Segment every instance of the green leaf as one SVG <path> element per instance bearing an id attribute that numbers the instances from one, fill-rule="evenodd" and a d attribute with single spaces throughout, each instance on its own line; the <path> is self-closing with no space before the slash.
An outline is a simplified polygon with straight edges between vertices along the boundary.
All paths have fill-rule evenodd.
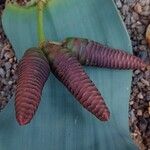
<path id="1" fill-rule="evenodd" d="M 0 149 L 5 150 L 42 150 L 40 149 L 49 150 L 133 150 L 137 149 L 130 137 L 129 131 L 128 116 L 129 99 L 132 73 L 129 71 L 124 71 L 85 67 L 86 70 L 93 81 L 101 92 L 109 107 L 111 112 L 111 118 L 109 122 L 101 122 L 88 112 L 80 105 L 60 82 L 51 74 L 44 88 L 41 102 L 38 110 L 32 122 L 26 126 L 20 127 L 15 120 L 14 101 L 12 101 L 4 111 L 0 113 Z M 115 48 L 122 48 L 129 52 L 132 51 L 129 37 L 112 0 L 51 0 L 44 13 L 44 24 L 47 40 L 53 40 L 58 41 L 71 36 L 88 38 L 108 45 Z M 3 26 L 7 36 L 11 42 L 16 53 L 17 58 L 20 59 L 26 49 L 34 46 L 38 46 L 36 8 L 32 7 L 28 9 L 7 5 L 2 17 L 3 21 Z"/>

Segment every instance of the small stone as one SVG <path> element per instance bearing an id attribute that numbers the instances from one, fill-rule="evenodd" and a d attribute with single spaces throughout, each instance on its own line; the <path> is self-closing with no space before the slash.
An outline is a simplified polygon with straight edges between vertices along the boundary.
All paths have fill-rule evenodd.
<path id="1" fill-rule="evenodd" d="M 6 78 L 9 78 L 10 76 L 10 71 L 9 69 L 6 73 Z"/>
<path id="2" fill-rule="evenodd" d="M 147 2 L 146 0 L 140 0 L 140 2 L 141 6 L 145 6 Z"/>
<path id="3" fill-rule="evenodd" d="M 135 103 L 132 101 L 130 101 L 129 104 L 132 105 Z"/>
<path id="4" fill-rule="evenodd" d="M 144 38 L 141 42 L 142 45 L 146 45 L 146 40 Z"/>
<path id="5" fill-rule="evenodd" d="M 143 7 L 143 11 L 148 12 L 150 10 L 150 6 L 148 5 L 147 5 Z"/>
<path id="6" fill-rule="evenodd" d="M 3 63 L 4 63 L 2 59 L 0 59 L 0 69 L 3 65 Z"/>
<path id="7" fill-rule="evenodd" d="M 134 88 L 133 89 L 133 93 L 138 94 L 139 92 L 138 88 L 136 87 Z"/>
<path id="8" fill-rule="evenodd" d="M 139 121 L 139 127 L 141 131 L 145 132 L 146 129 L 148 124 L 147 120 L 143 118 L 142 117 Z"/>
<path id="9" fill-rule="evenodd" d="M 6 105 L 8 101 L 6 97 L 0 97 L 0 110 L 3 109 Z"/>
<path id="10" fill-rule="evenodd" d="M 150 71 L 148 69 L 145 73 L 145 79 L 148 79 L 146 80 L 150 79 Z"/>
<path id="11" fill-rule="evenodd" d="M 12 68 L 15 70 L 16 70 L 17 66 L 17 64 L 13 64 Z"/>
<path id="12" fill-rule="evenodd" d="M 143 39 L 143 35 L 142 34 L 137 32 L 137 34 L 139 34 L 137 38 L 138 41 L 139 39 L 139 41 Z"/>
<path id="13" fill-rule="evenodd" d="M 147 51 L 143 50 L 144 49 L 139 49 L 138 56 L 144 61 L 146 61 L 148 56 L 148 55 Z M 139 46 L 139 48 L 140 48 L 140 47 Z M 141 46 L 141 48 L 142 48 L 142 47 Z"/>
<path id="14" fill-rule="evenodd" d="M 128 26 L 129 25 L 131 24 L 131 20 L 130 16 L 127 16 L 125 20 L 125 22 Z"/>
<path id="15" fill-rule="evenodd" d="M 149 90 L 146 94 L 146 100 L 149 101 L 150 101 L 150 92 Z"/>
<path id="16" fill-rule="evenodd" d="M 135 70 L 137 71 L 134 71 L 135 76 L 136 75 L 140 74 L 140 70 Z"/>
<path id="17" fill-rule="evenodd" d="M 139 21 L 137 21 L 136 24 L 136 25 L 140 26 L 138 25 L 142 25 L 143 24 Z"/>
<path id="18" fill-rule="evenodd" d="M 142 17 L 141 21 L 144 26 L 147 26 L 149 22 L 148 19 L 143 19 Z"/>
<path id="19" fill-rule="evenodd" d="M 12 75 L 14 75 L 16 71 L 17 70 L 13 69 L 11 71 Z"/>
<path id="20" fill-rule="evenodd" d="M 123 15 L 127 14 L 129 10 L 129 9 L 128 5 L 123 5 L 122 10 Z"/>
<path id="21" fill-rule="evenodd" d="M 15 55 L 14 54 L 13 52 L 6 52 L 4 55 L 4 56 L 6 60 L 11 58 Z"/>
<path id="22" fill-rule="evenodd" d="M 149 118 L 150 116 L 149 112 L 147 111 L 146 110 L 143 114 L 144 119 L 145 118 Z"/>
<path id="23" fill-rule="evenodd" d="M 116 3 L 117 7 L 120 8 L 122 7 L 122 4 L 120 0 L 117 0 Z"/>
<path id="24" fill-rule="evenodd" d="M 150 48 L 150 26 L 149 24 L 146 30 L 146 40 Z"/>
<path id="25" fill-rule="evenodd" d="M 137 3 L 134 7 L 134 11 L 140 14 L 142 11 L 142 5 L 141 7 L 140 3 Z"/>
<path id="26" fill-rule="evenodd" d="M 146 50 L 146 46 L 145 45 L 141 45 L 140 44 L 139 49 L 143 51 Z M 147 57 L 146 53 L 147 55 L 147 52 L 145 52 L 146 54 L 145 53 L 146 57 Z"/>
<path id="27" fill-rule="evenodd" d="M 138 110 L 137 113 L 138 116 L 142 116 L 143 115 L 142 110 Z"/>
<path id="28" fill-rule="evenodd" d="M 135 114 L 133 110 L 131 110 L 130 115 L 131 123 L 133 123 L 136 119 Z"/>
<path id="29" fill-rule="evenodd" d="M 5 75 L 5 72 L 3 68 L 0 68 L 0 75 L 3 79 Z"/>
<path id="30" fill-rule="evenodd" d="M 3 98 L 5 96 L 5 92 L 3 91 L 1 91 L 0 94 Z"/>
<path id="31" fill-rule="evenodd" d="M 136 22 L 136 20 L 132 15 L 131 17 L 131 22 L 132 24 Z"/>
<path id="32" fill-rule="evenodd" d="M 139 93 L 138 96 L 139 99 L 143 99 L 144 98 L 142 94 L 143 93 Z"/>
<path id="33" fill-rule="evenodd" d="M 11 59 L 10 57 L 9 61 L 12 65 L 14 59 L 12 57 Z"/>
<path id="34" fill-rule="evenodd" d="M 139 106 L 137 105 L 139 104 L 135 103 L 133 104 L 133 108 L 137 110 Z"/>
<path id="35" fill-rule="evenodd" d="M 138 33 L 143 34 L 145 34 L 145 28 L 142 27 L 144 26 L 139 25 L 141 26 L 137 26 Z M 146 46 L 145 44 L 142 45 L 142 43 L 141 44 L 142 46 L 147 47 Z M 147 48 L 145 48 L 145 49 L 146 49 Z"/>
<path id="36" fill-rule="evenodd" d="M 12 85 L 13 83 L 13 81 L 8 81 L 8 85 Z"/>
<path id="37" fill-rule="evenodd" d="M 132 15 L 135 21 L 139 20 L 139 15 L 135 12 L 133 12 Z"/>
<path id="38" fill-rule="evenodd" d="M 5 78 L 2 78 L 1 81 L 2 84 L 7 85 L 7 82 Z"/>
<path id="39" fill-rule="evenodd" d="M 5 50 L 4 49 L 3 47 L 0 53 L 0 58 L 2 59 L 4 55 Z"/>
<path id="40" fill-rule="evenodd" d="M 14 58 L 13 58 L 16 63 L 17 59 L 14 55 Z"/>
<path id="41" fill-rule="evenodd" d="M 141 15 L 145 16 L 149 16 L 150 14 L 150 12 L 148 11 L 144 11 L 146 12 L 141 12 Z"/>
<path id="42" fill-rule="evenodd" d="M 149 86 L 150 86 L 150 85 L 149 81 L 146 80 L 142 78 L 141 81 L 144 85 Z"/>
<path id="43" fill-rule="evenodd" d="M 10 62 L 6 62 L 5 65 L 6 70 L 9 70 L 11 67 L 11 63 Z"/>

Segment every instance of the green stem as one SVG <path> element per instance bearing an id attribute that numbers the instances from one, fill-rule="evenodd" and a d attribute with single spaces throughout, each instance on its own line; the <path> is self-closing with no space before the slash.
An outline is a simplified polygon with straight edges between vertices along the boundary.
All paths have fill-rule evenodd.
<path id="1" fill-rule="evenodd" d="M 44 27 L 43 22 L 43 14 L 45 2 L 41 0 L 39 0 L 38 4 L 37 2 L 38 14 L 38 22 L 37 22 L 38 24 L 37 31 L 38 29 L 37 33 L 38 31 L 39 44 L 40 48 L 41 46 L 45 41 Z"/>

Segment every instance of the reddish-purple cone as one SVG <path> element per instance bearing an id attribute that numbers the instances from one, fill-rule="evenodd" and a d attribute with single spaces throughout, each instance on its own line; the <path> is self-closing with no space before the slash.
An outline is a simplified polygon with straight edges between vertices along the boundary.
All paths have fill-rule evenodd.
<path id="1" fill-rule="evenodd" d="M 36 48 L 32 48 L 28 50 L 27 50 L 18 65 L 17 72 L 18 75 L 16 92 L 15 97 L 15 102 L 16 118 L 18 122 L 20 125 L 24 125 L 30 122 L 34 115 L 37 109 L 40 102 L 42 91 L 44 85 L 49 75 L 50 69 L 49 64 L 47 60 L 42 51 Z"/>
<path id="2" fill-rule="evenodd" d="M 107 121 L 109 119 L 110 115 L 109 111 L 100 93 L 97 89 L 94 84 L 89 78 L 88 76 L 84 71 L 82 67 L 75 57 L 70 54 L 67 49 L 62 49 L 60 45 L 58 45 L 47 43 L 47 45 L 45 47 L 45 51 L 48 57 L 50 63 L 51 69 L 54 74 L 68 89 L 83 106 L 85 108 L 93 114 L 98 118 L 103 121 Z"/>
<path id="3" fill-rule="evenodd" d="M 118 69 L 143 69 L 147 67 L 149 65 L 147 65 L 139 58 L 124 51 L 119 50 L 117 49 L 113 49 L 105 46 L 99 43 L 85 39 L 79 38 L 69 38 L 64 41 L 63 46 L 71 50 L 71 51 L 77 58 L 80 62 L 81 64 L 86 65 L 102 67 Z"/>

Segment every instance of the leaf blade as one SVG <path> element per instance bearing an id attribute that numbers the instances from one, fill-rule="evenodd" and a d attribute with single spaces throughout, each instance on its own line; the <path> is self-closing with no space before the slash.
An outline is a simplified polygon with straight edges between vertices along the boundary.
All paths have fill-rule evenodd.
<path id="1" fill-rule="evenodd" d="M 52 76 L 48 80 L 44 89 L 41 103 L 38 111 L 33 121 L 28 125 L 22 128 L 18 126 L 14 117 L 12 102 L 6 110 L 7 111 L 1 113 L 2 122 L 0 124 L 1 129 L 0 142 L 0 146 L 3 150 L 14 149 L 35 149 L 40 150 L 41 148 L 57 150 L 61 148 L 62 150 L 69 149 L 73 150 L 78 149 L 92 149 L 96 150 L 101 149 L 121 150 L 132 149 L 130 150 L 136 149 L 129 136 L 128 121 L 128 101 L 130 92 L 131 78 L 131 71 L 121 71 L 86 67 L 85 69 L 104 97 L 112 113 L 111 120 L 107 123 L 100 122 L 78 104 L 67 90 Z M 112 0 L 89 1 L 85 0 L 80 1 L 78 0 L 59 0 L 51 2 L 45 11 L 44 22 L 47 39 L 57 40 L 61 40 L 69 36 L 74 36 L 85 37 L 106 44 L 115 48 L 123 48 L 130 52 L 131 52 L 131 44 L 124 26 L 120 20 L 113 3 Z M 16 11 L 7 7 L 3 16 L 3 23 L 5 31 L 15 50 L 17 57 L 21 58 L 25 50 L 30 47 L 39 45 L 38 44 L 36 29 L 36 16 L 34 8 L 29 11 L 25 9 L 20 9 Z M 7 124 L 7 120 L 9 123 L 5 128 L 3 124 Z M 8 144 L 4 144 L 6 140 L 10 143 Z M 23 28 L 23 36 L 21 34 Z"/>

